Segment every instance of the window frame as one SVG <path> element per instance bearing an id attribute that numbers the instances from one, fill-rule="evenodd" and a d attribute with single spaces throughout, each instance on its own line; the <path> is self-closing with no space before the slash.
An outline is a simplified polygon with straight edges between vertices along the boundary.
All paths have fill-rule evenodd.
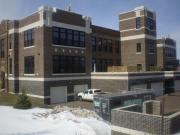
<path id="1" fill-rule="evenodd" d="M 142 53 L 142 47 L 141 43 L 136 43 L 136 53 Z"/>
<path id="2" fill-rule="evenodd" d="M 140 29 L 141 27 L 141 17 L 136 17 L 136 29 Z"/>
<path id="3" fill-rule="evenodd" d="M 35 38 L 35 29 L 33 28 L 25 31 L 24 32 L 24 48 L 26 48 L 34 46 Z"/>
<path id="4" fill-rule="evenodd" d="M 0 58 L 5 58 L 5 39 L 1 39 L 0 42 Z"/>
<path id="5" fill-rule="evenodd" d="M 85 36 L 86 36 L 85 32 L 71 29 L 64 28 L 58 27 L 52 27 L 52 43 L 55 45 L 64 46 L 79 47 L 83 47 L 84 49 L 85 45 Z M 58 36 L 58 39 L 56 39 L 57 37 L 54 36 L 56 35 Z M 59 30 L 56 30 L 57 29 Z"/>
<path id="6" fill-rule="evenodd" d="M 24 74 L 35 74 L 35 57 L 33 56 L 25 56 L 24 59 Z M 31 60 L 32 60 L 32 61 L 31 62 Z"/>
<path id="7" fill-rule="evenodd" d="M 52 73 L 54 74 L 75 73 L 84 73 L 86 72 L 86 68 L 85 57 L 83 56 L 75 56 L 59 55 L 53 55 Z"/>

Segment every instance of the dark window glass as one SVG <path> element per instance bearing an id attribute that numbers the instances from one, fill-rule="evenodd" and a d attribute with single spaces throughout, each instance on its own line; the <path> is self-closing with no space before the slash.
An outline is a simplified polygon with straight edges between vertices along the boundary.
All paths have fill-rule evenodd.
<path id="1" fill-rule="evenodd" d="M 58 55 L 54 55 L 53 58 L 53 73 L 84 73 L 85 71 L 85 59 L 84 57 L 74 56 L 66 56 Z"/>
<path id="2" fill-rule="evenodd" d="M 136 52 L 141 52 L 141 43 L 137 43 L 136 46 Z"/>
<path id="3" fill-rule="evenodd" d="M 119 53 L 120 52 L 120 48 L 119 41 L 116 41 L 115 43 L 115 47 L 116 53 Z"/>
<path id="4" fill-rule="evenodd" d="M 102 59 L 97 60 L 99 61 L 98 67 L 98 71 L 101 72 L 103 71 L 103 66 L 102 61 L 103 63 Z"/>
<path id="5" fill-rule="evenodd" d="M 3 39 L 1 39 L 0 42 L 0 58 L 4 58 L 5 56 L 5 52 L 4 48 L 5 44 L 5 40 Z"/>
<path id="6" fill-rule="evenodd" d="M 9 65 L 10 69 L 9 67 L 9 73 L 12 74 L 12 58 L 10 58 L 9 61 Z"/>
<path id="7" fill-rule="evenodd" d="M 107 44 L 107 40 L 105 39 L 102 40 L 103 51 L 106 52 L 107 52 L 108 48 Z"/>
<path id="8" fill-rule="evenodd" d="M 83 32 L 78 33 L 80 34 L 80 47 L 84 47 L 85 45 L 84 46 L 85 40 L 85 33 Z"/>
<path id="9" fill-rule="evenodd" d="M 12 49 L 12 33 L 9 37 L 9 49 Z"/>
<path id="10" fill-rule="evenodd" d="M 66 29 L 62 28 L 60 28 L 60 45 L 66 45 Z"/>
<path id="11" fill-rule="evenodd" d="M 154 28 L 154 22 L 151 18 L 147 18 L 146 20 L 146 24 L 147 28 L 149 28 L 151 30 L 155 29 Z"/>
<path id="12" fill-rule="evenodd" d="M 52 31 L 53 37 L 53 44 L 59 44 L 60 43 L 59 40 L 60 35 L 59 34 L 59 28 L 55 27 L 53 27 L 53 33 Z"/>
<path id="13" fill-rule="evenodd" d="M 78 31 L 74 31 L 74 46 L 79 46 L 79 32 Z"/>
<path id="14" fill-rule="evenodd" d="M 116 62 L 116 66 L 120 66 L 120 59 L 117 59 Z"/>
<path id="15" fill-rule="evenodd" d="M 94 71 L 95 73 L 96 69 L 96 59 L 94 57 L 92 60 L 92 71 Z"/>
<path id="16" fill-rule="evenodd" d="M 79 57 L 80 59 L 79 67 L 80 66 L 79 68 L 80 72 L 80 73 L 84 73 L 85 71 L 85 58 L 83 57 Z"/>
<path id="17" fill-rule="evenodd" d="M 34 74 L 34 56 L 28 56 L 24 57 L 24 73 L 27 74 Z"/>
<path id="18" fill-rule="evenodd" d="M 113 66 L 113 61 L 114 60 L 110 59 L 108 61 L 108 66 Z"/>
<path id="19" fill-rule="evenodd" d="M 107 72 L 108 62 L 107 58 L 106 60 L 105 58 L 103 61 L 103 67 L 102 72 Z"/>
<path id="20" fill-rule="evenodd" d="M 166 47 L 165 50 L 165 55 L 168 57 L 176 57 L 176 50 L 173 48 Z"/>
<path id="21" fill-rule="evenodd" d="M 98 51 L 101 52 L 102 50 L 102 41 L 101 37 L 98 41 Z"/>
<path id="22" fill-rule="evenodd" d="M 112 45 L 112 40 L 108 40 L 108 48 L 109 52 L 113 52 Z"/>
<path id="23" fill-rule="evenodd" d="M 142 18 L 138 17 L 136 19 L 136 29 L 139 29 L 141 26 L 141 19 Z"/>
<path id="24" fill-rule="evenodd" d="M 155 53 L 155 45 L 154 44 L 150 44 L 149 47 L 149 53 Z"/>
<path id="25" fill-rule="evenodd" d="M 24 32 L 24 47 L 27 47 L 35 45 L 34 44 L 34 29 L 31 29 Z"/>
<path id="26" fill-rule="evenodd" d="M 83 32 L 69 29 L 54 27 L 53 27 L 52 31 L 53 35 L 52 33 L 53 44 L 67 46 L 83 47 L 85 46 L 85 33 Z"/>
<path id="27" fill-rule="evenodd" d="M 96 49 L 96 37 L 92 37 L 91 41 L 92 39 L 92 49 L 95 53 Z"/>
<path id="28" fill-rule="evenodd" d="M 72 46 L 73 44 L 73 31 L 69 29 L 67 31 L 67 44 L 68 46 Z"/>

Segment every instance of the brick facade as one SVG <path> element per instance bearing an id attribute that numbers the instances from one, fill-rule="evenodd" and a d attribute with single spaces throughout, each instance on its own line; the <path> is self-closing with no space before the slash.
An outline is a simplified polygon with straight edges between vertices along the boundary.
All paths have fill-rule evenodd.
<path id="1" fill-rule="evenodd" d="M 74 85 L 88 85 L 88 87 L 105 89 L 107 91 L 115 91 L 120 89 L 131 90 L 129 84 L 134 85 L 139 84 L 138 80 L 134 81 L 121 79 L 116 81 L 110 80 L 91 79 L 94 75 L 90 72 L 107 72 L 107 66 L 118 66 L 122 65 L 133 66 L 137 66 L 137 64 L 142 64 L 142 70 L 145 71 L 149 70 L 149 66 L 153 66 L 156 65 L 156 47 L 154 53 L 148 53 L 150 46 L 156 44 L 156 22 L 155 13 L 150 11 L 143 7 L 137 8 L 131 12 L 128 12 L 120 15 L 120 31 L 93 25 L 90 17 L 68 11 L 64 11 L 56 8 L 46 7 L 40 7 L 36 12 L 20 20 L 1 21 L 0 26 L 0 41 L 2 41 L 0 47 L 3 47 L 4 54 L 0 59 L 1 81 L 1 88 L 14 93 L 20 93 L 24 88 L 28 94 L 34 95 L 42 98 L 49 102 L 50 102 L 50 97 L 51 87 L 67 86 L 67 93 L 72 96 L 74 93 Z M 54 44 L 53 27 L 72 30 L 80 33 L 84 33 L 84 46 L 79 47 L 71 45 L 59 44 Z M 53 73 L 53 61 L 54 55 L 67 58 L 71 63 L 76 57 L 79 61 L 72 66 L 77 66 L 77 63 L 80 63 L 80 58 L 84 58 L 85 71 L 82 73 L 76 73 L 73 71 L 66 73 Z M 25 73 L 25 58 L 30 56 L 33 56 L 34 63 L 27 63 L 34 66 L 33 73 Z M 33 41 L 33 45 L 26 47 L 25 42 L 26 32 L 33 29 Z M 148 18 L 152 18 L 154 29 L 150 31 L 146 22 Z M 141 23 L 141 29 L 136 30 L 136 17 L 140 17 Z M 141 53 L 136 53 L 136 43 L 141 43 Z M 91 38 L 96 38 L 94 43 Z M 154 80 L 162 81 L 162 78 Z M 73 42 L 75 42 L 75 37 L 73 37 Z M 128 40 L 130 36 L 132 40 Z M 78 36 L 78 41 L 81 39 Z"/>

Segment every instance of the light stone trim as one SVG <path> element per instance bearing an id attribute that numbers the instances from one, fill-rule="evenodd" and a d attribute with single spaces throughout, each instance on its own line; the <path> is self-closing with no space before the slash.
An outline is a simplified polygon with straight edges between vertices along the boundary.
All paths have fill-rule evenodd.
<path id="1" fill-rule="evenodd" d="M 51 27 L 56 26 L 54 27 L 59 27 L 71 29 L 85 32 L 89 34 L 90 33 L 92 33 L 92 29 L 90 27 L 91 22 L 91 18 L 87 16 L 83 16 L 83 18 L 86 22 L 86 23 L 85 27 L 73 25 L 63 23 L 54 21 L 52 20 L 52 16 L 53 12 L 56 12 L 56 8 L 47 7 L 43 7 L 43 6 L 38 9 L 38 12 L 40 16 L 40 20 L 38 21 L 25 26 L 17 29 L 14 28 L 9 30 L 9 34 L 18 33 L 20 33 L 30 29 L 44 26 Z M 46 14 L 46 19 L 45 21 L 43 17 L 44 13 L 46 13 L 45 16 Z"/>
<path id="2" fill-rule="evenodd" d="M 121 37 L 121 41 L 125 41 L 132 40 L 141 39 L 145 38 L 153 40 L 156 40 L 156 37 L 154 36 L 149 35 L 145 34 L 139 34 L 141 35 L 129 36 L 125 37 Z"/>
<path id="3" fill-rule="evenodd" d="M 157 47 L 164 47 L 176 49 L 176 46 L 172 46 L 167 44 L 157 44 Z"/>
<path id="4" fill-rule="evenodd" d="M 28 49 L 36 47 L 34 46 L 36 45 L 31 45 L 33 46 L 24 47 L 24 49 Z"/>
<path id="5" fill-rule="evenodd" d="M 122 30 L 119 32 L 124 32 L 137 30 L 141 30 L 145 28 L 146 29 L 150 31 L 155 31 L 157 30 L 152 30 L 146 27 L 141 27 L 140 29 L 132 28 L 133 29 Z"/>
<path id="6" fill-rule="evenodd" d="M 15 77 L 17 78 L 13 77 L 9 77 L 8 80 L 13 80 L 28 81 L 42 81 L 40 82 L 47 81 L 54 81 L 69 80 L 77 80 L 90 79 L 90 76 L 83 76 L 79 77 L 61 77 L 47 78 L 43 78 L 29 77 Z"/>
<path id="7" fill-rule="evenodd" d="M 91 76 L 91 79 L 95 79 L 100 80 L 98 79 L 103 80 L 128 80 L 129 79 L 128 76 Z"/>
<path id="8" fill-rule="evenodd" d="M 80 47 L 68 46 L 60 45 L 52 44 L 53 47 L 58 47 L 67 48 L 72 49 L 70 48 L 81 49 L 85 49 L 83 50 L 87 49 L 84 47 Z"/>
<path id="9" fill-rule="evenodd" d="M 31 94 L 25 94 L 28 96 L 32 97 L 39 98 L 43 99 L 50 98 L 50 96 L 42 96 Z M 15 94 L 17 93 L 12 92 L 8 92 L 11 94 Z M 17 94 L 22 94 L 23 93 L 19 93 Z"/>
<path id="10" fill-rule="evenodd" d="M 128 76 L 91 76 L 91 79 L 95 79 L 108 80 L 128 80 L 132 79 L 133 80 L 138 79 L 142 79 L 157 78 L 163 78 L 163 75 L 153 75 L 155 76 L 152 75 L 148 76 L 150 75 L 138 76 L 130 76 L 126 75 Z"/>
<path id="11" fill-rule="evenodd" d="M 63 74 L 59 73 L 61 74 L 56 73 L 58 74 L 54 73 L 52 74 L 50 74 L 54 76 L 65 75 L 73 75 L 71 76 L 76 75 L 86 75 L 88 73 L 67 73 L 65 74 L 61 73 Z"/>
<path id="12" fill-rule="evenodd" d="M 119 22 L 121 22 L 134 19 L 137 18 L 137 17 L 128 17 L 130 18 L 120 19 Z M 153 18 L 143 15 L 142 15 L 138 16 L 139 17 L 146 17 L 151 19 L 155 21 L 157 19 L 155 17 Z"/>

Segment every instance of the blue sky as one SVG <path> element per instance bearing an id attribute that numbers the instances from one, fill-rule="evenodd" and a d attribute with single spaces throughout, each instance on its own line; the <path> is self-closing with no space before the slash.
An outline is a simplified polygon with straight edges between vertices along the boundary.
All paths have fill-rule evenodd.
<path id="1" fill-rule="evenodd" d="M 73 3 L 72 4 L 72 11 L 75 12 L 92 17 L 92 20 L 93 24 L 102 26 L 114 29 L 119 29 L 118 20 L 118 14 L 126 11 L 134 9 L 135 7 L 143 5 L 152 10 L 156 11 L 157 19 L 157 31 L 158 37 L 170 35 L 170 37 L 175 39 L 177 43 L 177 54 L 179 59 L 180 57 L 180 0 L 0 0 L 0 20 L 5 19 L 18 19 L 29 14 L 37 10 L 38 7 L 42 5 L 46 5 L 56 7 L 63 9 L 66 9 L 69 2 Z"/>

